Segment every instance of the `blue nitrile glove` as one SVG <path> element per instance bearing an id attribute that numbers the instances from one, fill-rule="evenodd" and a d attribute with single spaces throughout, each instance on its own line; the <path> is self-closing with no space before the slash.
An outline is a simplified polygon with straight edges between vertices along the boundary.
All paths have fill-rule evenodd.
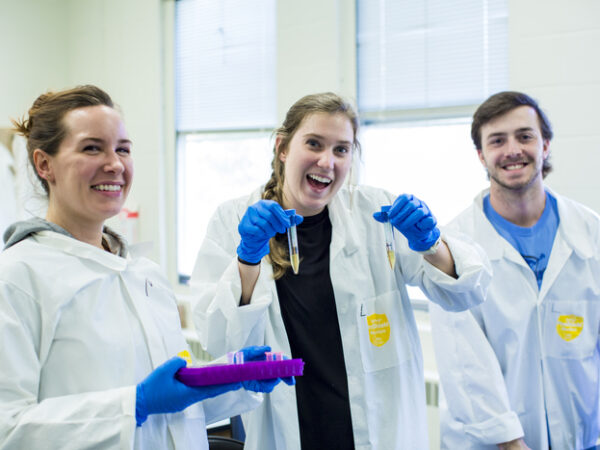
<path id="1" fill-rule="evenodd" d="M 260 380 L 251 380 L 243 381 L 242 385 L 245 389 L 250 391 L 267 393 L 271 392 L 278 383 L 282 381 L 289 385 L 295 385 L 295 377 L 286 377 L 284 378 L 280 378 Z M 265 352 L 271 351 L 270 346 L 250 346 L 240 350 L 244 355 L 244 361 L 264 361 L 266 358 Z"/>
<path id="2" fill-rule="evenodd" d="M 199 401 L 241 388 L 241 383 L 233 383 L 208 386 L 189 387 L 175 378 L 175 373 L 181 368 L 186 366 L 186 361 L 179 357 L 173 357 L 151 372 L 142 382 L 137 385 L 136 394 L 136 423 L 140 427 L 150 414 L 178 412 Z"/>
<path id="3" fill-rule="evenodd" d="M 237 249 L 237 254 L 241 260 L 254 264 L 259 263 L 262 258 L 269 253 L 269 240 L 278 233 L 285 233 L 291 224 L 291 220 L 280 205 L 276 202 L 271 200 L 260 200 L 249 207 L 239 223 L 238 229 L 241 239 L 240 243 Z M 294 221 L 296 225 L 303 221 L 303 217 L 296 213 Z"/>
<path id="4" fill-rule="evenodd" d="M 280 378 L 284 383 L 290 386 L 292 386 L 296 384 L 294 375 L 289 377 Z M 289 359 L 289 357 L 284 355 L 284 359 Z"/>
<path id="5" fill-rule="evenodd" d="M 372 215 L 378 222 L 385 222 L 389 219 L 393 226 L 396 228 L 407 238 L 409 246 L 412 250 L 420 252 L 428 250 L 436 243 L 440 236 L 440 232 L 436 220 L 425 203 L 412 195 L 408 194 L 402 194 L 396 199 L 388 212 L 377 212 Z"/>

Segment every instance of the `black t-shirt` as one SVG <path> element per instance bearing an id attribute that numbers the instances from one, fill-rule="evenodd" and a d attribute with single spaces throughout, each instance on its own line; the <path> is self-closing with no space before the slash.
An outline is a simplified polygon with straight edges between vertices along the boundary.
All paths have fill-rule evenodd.
<path id="1" fill-rule="evenodd" d="M 315 216 L 308 217 L 297 227 L 299 244 L 300 264 L 298 276 L 290 268 L 276 284 L 282 315 L 293 357 L 304 359 L 304 375 L 296 378 L 296 392 L 302 450 L 327 449 L 354 449 L 354 444 L 345 363 L 333 289 L 329 269 L 332 228 L 326 207 L 323 212 Z M 286 235 L 278 235 L 279 239 L 287 245 Z"/>

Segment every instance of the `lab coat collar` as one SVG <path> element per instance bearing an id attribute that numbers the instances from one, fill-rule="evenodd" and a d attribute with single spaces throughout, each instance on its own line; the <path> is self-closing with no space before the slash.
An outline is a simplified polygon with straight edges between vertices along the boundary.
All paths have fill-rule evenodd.
<path id="1" fill-rule="evenodd" d="M 34 238 L 41 244 L 58 249 L 65 253 L 70 254 L 79 258 L 89 260 L 101 265 L 109 269 L 121 272 L 127 269 L 128 259 L 118 256 L 89 244 L 53 231 L 45 230 L 35 233 Z"/>
<path id="2" fill-rule="evenodd" d="M 521 264 L 525 264 L 523 260 L 518 253 L 495 229 L 484 214 L 483 207 L 483 198 L 490 193 L 488 188 L 479 193 L 474 201 L 473 216 L 475 226 L 473 231 L 477 241 L 485 249 L 490 261 L 506 258 Z M 564 198 L 545 186 L 545 190 L 556 198 L 560 222 L 556 235 L 563 240 L 582 258 L 589 258 L 593 256 L 592 249 L 589 240 L 589 231 L 585 227 L 585 220 L 567 220 L 580 214 L 574 206 Z"/>
<path id="3" fill-rule="evenodd" d="M 262 198 L 262 194 L 264 190 L 265 185 L 261 185 L 261 186 L 253 191 L 248 198 L 245 205 L 243 209 L 243 213 L 241 210 L 242 215 L 246 213 L 247 208 L 252 205 L 258 201 Z M 239 218 L 241 222 L 241 215 Z"/>
<path id="4" fill-rule="evenodd" d="M 555 193 L 549 187 L 544 188 L 556 199 L 560 221 L 557 233 L 580 258 L 585 259 L 594 257 L 594 247 L 590 241 L 590 231 L 587 227 L 588 221 L 581 215 L 581 211 L 577 208 L 573 202 L 568 200 L 564 197 Z"/>
<path id="5" fill-rule="evenodd" d="M 474 199 L 473 214 L 473 231 L 475 240 L 483 247 L 490 261 L 504 259 L 508 259 L 516 264 L 528 267 L 525 261 L 514 247 L 503 237 L 499 234 L 488 219 L 483 210 L 483 200 L 489 193 L 489 188 L 480 192 Z"/>

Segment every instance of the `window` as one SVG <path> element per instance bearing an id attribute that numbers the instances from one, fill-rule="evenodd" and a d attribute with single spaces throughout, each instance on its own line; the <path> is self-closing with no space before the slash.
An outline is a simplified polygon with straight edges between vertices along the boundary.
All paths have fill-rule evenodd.
<path id="1" fill-rule="evenodd" d="M 270 147 L 270 132 L 243 132 L 224 134 L 193 134 L 181 136 L 178 167 L 178 260 L 181 274 L 190 275 L 210 218 L 216 209 L 223 201 L 246 195 L 268 180 L 270 176 L 270 162 L 272 158 L 272 147 Z"/>
<path id="2" fill-rule="evenodd" d="M 176 3 L 176 47 L 175 51 L 176 81 L 177 172 L 178 177 L 177 196 L 177 269 L 183 281 L 190 275 L 209 220 L 215 209 L 223 201 L 249 193 L 268 179 L 272 150 L 270 143 L 270 132 L 274 127 L 276 119 L 275 87 L 275 0 L 260 0 L 249 2 L 242 0 L 181 0 Z"/>
<path id="3" fill-rule="evenodd" d="M 443 120 L 423 122 L 396 123 L 367 126 L 361 134 L 361 144 L 365 150 L 362 157 L 364 167 L 361 171 L 362 181 L 366 184 L 383 188 L 395 194 L 410 193 L 427 203 L 441 225 L 446 224 L 469 205 L 477 193 L 489 184 L 484 170 L 480 163 L 470 137 L 470 120 Z"/>
<path id="4" fill-rule="evenodd" d="M 508 8 L 506 0 L 357 0 L 357 39 L 358 103 L 363 123 L 361 140 L 364 150 L 361 181 L 399 194 L 403 192 L 412 193 L 426 202 L 442 226 L 468 206 L 479 191 L 489 185 L 470 138 L 471 117 L 477 106 L 492 94 L 508 87 Z M 412 299 L 423 297 L 418 289 L 409 289 Z"/>
<path id="5" fill-rule="evenodd" d="M 507 57 L 508 37 L 508 9 L 506 0 L 358 0 L 357 8 L 358 26 L 357 38 L 358 58 L 358 89 L 359 107 L 364 117 L 379 116 L 385 111 L 388 117 L 395 112 L 424 109 L 453 107 L 478 104 L 494 92 L 505 89 L 508 83 Z"/>
<path id="6" fill-rule="evenodd" d="M 259 0 L 250 2 L 243 0 L 181 0 L 176 3 L 176 126 L 178 131 L 193 132 L 207 130 L 255 129 L 273 126 L 276 114 L 275 93 L 275 0 Z"/>

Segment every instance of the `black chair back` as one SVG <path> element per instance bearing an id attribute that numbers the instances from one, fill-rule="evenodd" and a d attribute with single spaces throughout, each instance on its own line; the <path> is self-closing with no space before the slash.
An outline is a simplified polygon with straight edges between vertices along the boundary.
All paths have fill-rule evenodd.
<path id="1" fill-rule="evenodd" d="M 208 435 L 209 450 L 243 450 L 244 447 L 244 443 L 235 439 L 224 437 L 218 436 L 214 436 Z"/>

